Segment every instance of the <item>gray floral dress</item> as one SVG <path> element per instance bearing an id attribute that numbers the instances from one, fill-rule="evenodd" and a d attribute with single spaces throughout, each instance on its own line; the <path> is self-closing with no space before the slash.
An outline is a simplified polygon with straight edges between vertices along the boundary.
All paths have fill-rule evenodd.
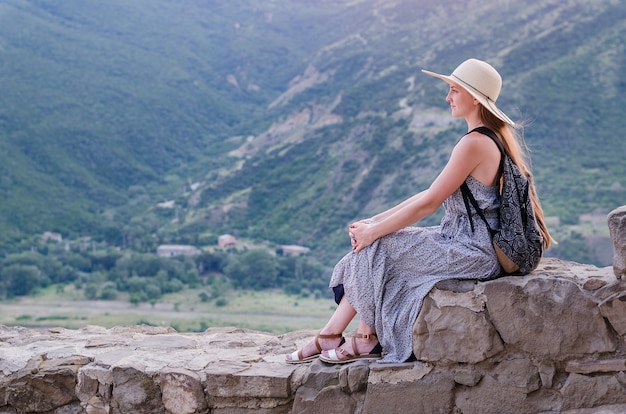
<path id="1" fill-rule="evenodd" d="M 457 190 L 444 201 L 445 214 L 439 226 L 425 227 L 407 227 L 379 239 L 370 246 L 358 253 L 351 252 L 342 258 L 335 267 L 330 282 L 338 302 L 344 294 L 349 302 L 356 310 L 365 324 L 375 327 L 378 338 L 384 350 L 383 363 L 405 362 L 412 355 L 412 329 L 424 298 L 437 282 L 448 279 L 487 279 L 499 275 L 501 269 L 491 241 L 491 237 L 485 224 L 472 209 L 474 228 L 472 232 L 461 192 Z M 493 229 L 497 229 L 497 210 L 499 203 L 497 187 L 487 186 L 470 176 L 465 180 Z"/>

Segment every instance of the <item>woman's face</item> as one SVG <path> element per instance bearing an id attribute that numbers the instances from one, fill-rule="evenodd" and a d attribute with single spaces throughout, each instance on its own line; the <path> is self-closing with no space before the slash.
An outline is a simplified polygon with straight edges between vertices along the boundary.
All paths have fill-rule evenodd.
<path id="1" fill-rule="evenodd" d="M 449 92 L 445 100 L 450 104 L 452 116 L 455 118 L 467 118 L 472 112 L 477 110 L 478 107 L 477 100 L 464 89 L 455 83 L 450 83 L 450 87 Z"/>

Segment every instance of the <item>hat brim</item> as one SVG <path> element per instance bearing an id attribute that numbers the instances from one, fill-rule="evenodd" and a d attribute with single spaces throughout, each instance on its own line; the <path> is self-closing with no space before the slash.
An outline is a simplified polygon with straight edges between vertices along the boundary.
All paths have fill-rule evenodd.
<path id="1" fill-rule="evenodd" d="M 498 108 L 494 102 L 483 95 L 483 94 L 453 75 L 448 76 L 425 70 L 422 70 L 423 73 L 441 79 L 449 84 L 454 84 L 460 86 L 475 98 L 488 110 L 495 116 L 515 129 L 515 123 L 502 111 Z"/>

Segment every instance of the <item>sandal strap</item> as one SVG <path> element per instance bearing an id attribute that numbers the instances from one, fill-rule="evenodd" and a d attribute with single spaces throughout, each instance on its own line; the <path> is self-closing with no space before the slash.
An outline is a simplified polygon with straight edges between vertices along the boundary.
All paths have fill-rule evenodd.
<path id="1" fill-rule="evenodd" d="M 361 355 L 358 350 L 357 347 L 356 341 L 357 335 L 354 335 L 352 338 L 352 344 L 353 352 L 354 352 L 356 357 L 357 357 Z"/>
<path id="2" fill-rule="evenodd" d="M 342 347 L 337 348 L 337 349 L 341 355 L 345 356 L 348 359 L 353 359 L 355 356 L 346 351 L 343 347 Z M 335 353 L 336 359 L 339 360 L 339 358 L 336 354 L 336 352 L 334 349 Z M 355 352 L 358 357 L 359 353 L 355 351 Z M 354 341 L 354 338 L 353 339 Z"/>
<path id="3" fill-rule="evenodd" d="M 329 360 L 332 361 L 339 361 L 343 360 L 339 357 L 337 350 L 339 350 L 339 353 L 348 358 L 349 358 L 353 357 L 342 348 L 338 348 L 336 349 L 332 349 L 328 351 Z"/>
<path id="4" fill-rule="evenodd" d="M 321 344 L 320 346 L 318 339 L 333 339 L 340 338 L 343 336 L 340 332 L 339 334 L 320 334 L 316 335 L 314 342 L 319 354 L 320 353 L 322 352 Z"/>
<path id="5" fill-rule="evenodd" d="M 377 336 L 376 333 L 365 334 L 359 333 L 358 332 L 352 336 L 352 345 L 353 351 L 357 357 L 361 355 L 358 350 L 357 348 L 356 339 L 358 338 L 368 340 L 376 338 L 377 340 Z"/>
<path id="6" fill-rule="evenodd" d="M 318 333 L 317 338 L 324 339 L 328 339 L 339 338 L 343 336 L 343 334 L 342 333 L 339 333 L 335 334 L 319 334 Z"/>

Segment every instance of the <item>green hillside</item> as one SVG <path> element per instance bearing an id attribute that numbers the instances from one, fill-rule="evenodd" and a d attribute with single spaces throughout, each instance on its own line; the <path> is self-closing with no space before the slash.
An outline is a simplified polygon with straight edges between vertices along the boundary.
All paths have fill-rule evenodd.
<path id="1" fill-rule="evenodd" d="M 129 198 L 128 189 L 133 186 L 152 186 L 165 183 L 165 177 L 173 168 L 185 168 L 195 161 L 203 159 L 203 169 L 219 165 L 224 138 L 233 132 L 263 121 L 263 109 L 289 78 L 302 69 L 306 48 L 300 54 L 286 54 L 281 44 L 292 42 L 270 27 L 263 27 L 265 17 L 262 11 L 229 9 L 201 2 L 159 1 L 15 1 L 0 3 L 0 127 L 2 178 L 0 188 L 6 201 L 0 206 L 3 226 L 20 234 L 52 229 L 66 233 L 90 234 L 98 231 L 100 214 L 106 207 L 127 205 Z M 227 83 L 227 75 L 242 76 L 240 88 Z"/>
<path id="2" fill-rule="evenodd" d="M 590 240 L 606 242 L 606 232 L 585 228 L 580 218 L 586 213 L 603 214 L 625 202 L 626 143 L 621 136 L 626 86 L 621 76 L 625 68 L 626 3 L 607 1 L 446 1 L 432 2 L 411 0 L 295 1 L 106 0 L 9 0 L 0 4 L 0 189 L 0 239 L 6 251 L 18 248 L 20 240 L 47 230 L 60 231 L 67 239 L 87 235 L 111 245 L 151 251 L 161 242 L 208 243 L 226 231 L 257 241 L 308 245 L 324 263 L 331 264 L 346 249 L 345 226 L 352 219 L 367 216 L 426 187 L 444 164 L 465 125 L 448 117 L 444 84 L 419 73 L 424 68 L 446 73 L 469 56 L 488 60 L 499 69 L 505 80 L 499 105 L 516 120 L 526 121 L 525 138 L 531 150 L 539 192 L 560 244 L 552 253 L 573 260 L 601 263 Z M 439 214 L 423 223 L 436 224 Z M 173 200 L 166 209 L 156 205 Z"/>

